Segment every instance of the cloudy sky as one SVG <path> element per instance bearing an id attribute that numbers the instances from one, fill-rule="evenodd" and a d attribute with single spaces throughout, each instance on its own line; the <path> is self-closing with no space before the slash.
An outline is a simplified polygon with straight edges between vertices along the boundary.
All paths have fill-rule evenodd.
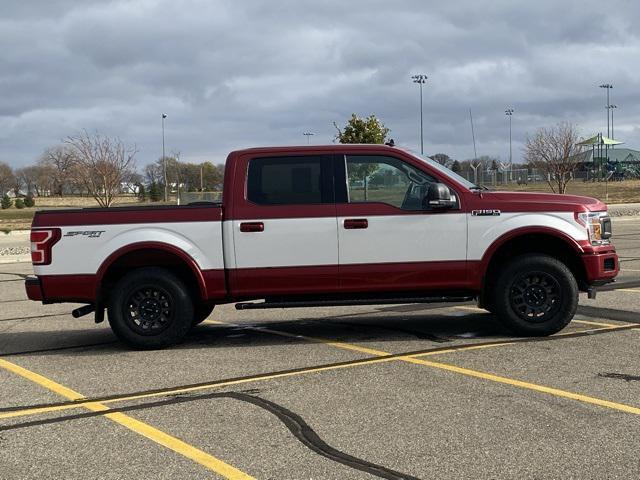
<path id="1" fill-rule="evenodd" d="M 418 86 L 410 81 L 413 73 L 429 75 L 424 91 L 425 154 L 443 152 L 462 160 L 473 156 L 468 108 L 473 110 L 478 153 L 508 158 L 508 122 L 503 109 L 513 105 L 514 161 L 520 159 L 526 134 L 561 121 L 575 122 L 585 135 L 606 129 L 605 92 L 597 86 L 605 81 L 614 85 L 611 102 L 619 106 L 615 113 L 615 137 L 640 150 L 640 3 L 636 1 L 475 1 L 355 1 L 143 0 L 139 1 L 3 0 L 0 18 L 0 160 L 17 167 L 34 162 L 44 149 L 81 130 L 98 131 L 137 145 L 139 166 L 153 161 L 161 155 L 161 113 L 166 112 L 166 152 L 180 151 L 184 160 L 222 162 L 230 150 L 251 146 L 305 144 L 304 131 L 314 132 L 313 143 L 331 143 L 336 132 L 331 122 L 344 123 L 352 112 L 362 115 L 375 114 L 386 123 L 396 143 L 418 149 L 419 135 Z"/>

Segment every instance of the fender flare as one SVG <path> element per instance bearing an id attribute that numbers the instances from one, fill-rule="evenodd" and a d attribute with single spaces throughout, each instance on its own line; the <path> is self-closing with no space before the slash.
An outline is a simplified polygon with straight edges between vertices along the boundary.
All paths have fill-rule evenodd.
<path id="1" fill-rule="evenodd" d="M 574 251 L 578 255 L 584 254 L 586 245 L 583 245 L 566 233 L 554 228 L 539 226 L 533 227 L 524 227 L 515 229 L 505 233 L 492 242 L 485 251 L 481 259 L 477 268 L 472 282 L 481 287 L 490 263 L 497 251 L 505 244 L 509 241 L 528 234 L 543 234 L 552 236 L 561 240 Z"/>
<path id="2" fill-rule="evenodd" d="M 183 250 L 173 245 L 162 242 L 137 242 L 122 247 L 114 251 L 102 262 L 96 274 L 96 297 L 98 299 L 104 275 L 113 264 L 115 262 L 124 255 L 139 250 L 160 250 L 178 257 L 189 267 L 197 280 L 201 298 L 206 298 L 207 294 L 206 284 L 201 269 L 192 257 Z"/>

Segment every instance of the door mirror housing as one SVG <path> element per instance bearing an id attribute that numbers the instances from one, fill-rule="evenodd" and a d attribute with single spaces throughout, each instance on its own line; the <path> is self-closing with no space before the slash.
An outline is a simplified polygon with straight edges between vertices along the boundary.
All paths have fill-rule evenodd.
<path id="1" fill-rule="evenodd" d="M 429 187 L 427 194 L 423 200 L 423 207 L 426 209 L 442 209 L 451 208 L 456 205 L 455 197 L 452 196 L 451 192 L 447 186 L 441 183 L 432 183 Z"/>

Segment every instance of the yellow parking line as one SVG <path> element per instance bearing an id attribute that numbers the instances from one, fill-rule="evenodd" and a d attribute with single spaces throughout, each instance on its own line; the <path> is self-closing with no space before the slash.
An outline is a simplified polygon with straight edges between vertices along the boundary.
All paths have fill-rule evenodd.
<path id="1" fill-rule="evenodd" d="M 584 320 L 579 320 L 575 319 L 571 321 L 573 322 L 571 323 L 579 323 L 587 325 L 597 326 L 606 327 L 615 327 L 620 325 L 618 325 L 609 323 L 597 322 L 590 321 Z"/>
<path id="2" fill-rule="evenodd" d="M 413 358 L 505 346 L 517 344 L 521 342 L 508 342 L 480 345 L 468 345 L 407 356 L 386 358 L 381 356 L 389 353 L 352 344 L 292 334 L 275 330 L 250 327 L 243 327 L 287 337 L 292 337 L 315 342 L 320 341 L 324 344 L 338 348 L 353 350 L 361 352 L 377 352 L 373 355 L 383 357 L 376 359 L 367 358 L 362 360 L 363 363 L 351 363 L 316 367 L 295 371 L 261 375 L 233 380 L 214 382 L 195 386 L 177 387 L 173 389 L 122 396 L 99 401 L 104 405 L 113 403 L 173 395 L 191 392 L 203 391 L 230 386 L 266 380 L 276 379 L 353 367 L 357 366 L 390 362 L 408 358 Z M 0 419 L 12 418 L 82 408 L 89 404 L 93 404 L 97 402 L 76 400 L 78 403 L 27 408 L 0 413 Z M 584 333 L 628 328 L 628 325 L 581 330 Z M 208 320 L 202 323 L 221 325 L 239 325 L 212 320 Z M 567 332 L 554 335 L 559 336 L 572 335 L 578 332 Z"/>
<path id="3" fill-rule="evenodd" d="M 226 478 L 248 480 L 254 478 L 211 455 L 145 423 L 119 412 L 113 412 L 104 414 L 104 416 L 136 433 L 145 437 L 189 459 Z M 78 401 L 87 398 L 79 393 L 43 376 L 0 358 L 0 367 L 33 382 L 70 400 Z M 85 408 L 94 412 L 106 412 L 110 409 L 102 403 L 94 402 L 81 404 Z"/>
<path id="4" fill-rule="evenodd" d="M 321 343 L 338 348 L 355 351 L 376 356 L 381 356 L 390 355 L 389 353 L 348 343 L 313 337 L 273 330 L 267 328 L 255 327 L 246 327 L 239 324 L 234 324 L 213 320 L 206 320 L 201 323 L 206 324 L 228 325 L 239 326 L 245 329 L 260 332 L 264 332 L 291 338 L 297 338 L 317 343 Z"/>
<path id="5" fill-rule="evenodd" d="M 640 269 L 623 268 L 621 268 L 620 271 L 623 272 L 631 271 L 632 272 L 640 272 Z"/>
<path id="6" fill-rule="evenodd" d="M 622 291 L 627 292 L 640 293 L 640 289 L 628 289 L 623 288 L 619 289 L 614 289 L 614 291 Z"/>
<path id="7" fill-rule="evenodd" d="M 259 381 L 289 377 L 312 373 L 348 368 L 366 364 L 364 363 L 349 363 L 304 369 L 299 371 L 285 372 L 219 382 L 212 382 L 208 384 L 186 387 L 176 387 L 175 389 L 129 395 L 102 400 L 98 402 L 104 405 L 113 403 L 173 395 L 191 392 L 201 391 Z M 0 413 L 0 419 L 11 418 L 47 413 L 80 408 L 96 403 L 91 401 L 82 402 L 78 401 L 79 403 L 28 408 Z M 367 364 L 374 364 L 393 361 L 397 360 L 397 357 L 374 359 L 365 359 Z"/>
<path id="8" fill-rule="evenodd" d="M 640 415 L 640 408 L 571 392 L 541 385 L 522 381 L 475 370 L 458 367 L 454 365 L 415 358 L 410 358 L 405 361 L 418 364 L 473 377 L 526 389 L 548 394 L 555 396 L 574 400 L 637 415 Z"/>
<path id="9" fill-rule="evenodd" d="M 599 406 L 633 414 L 640 415 L 640 408 L 632 406 L 575 393 L 554 388 L 500 376 L 480 371 L 468 369 L 445 363 L 423 360 L 414 356 L 408 356 L 406 357 L 396 357 L 398 360 L 435 368 L 464 375 L 535 391 Z M 347 348 L 353 350 L 353 345 L 342 342 L 336 342 L 326 339 L 313 338 L 313 341 L 325 340 L 322 343 L 338 348 Z M 262 329 L 250 327 L 252 329 L 278 335 L 287 336 L 292 336 L 287 332 L 281 332 L 276 330 L 266 329 Z M 594 330 L 613 330 L 624 327 L 616 326 L 614 327 L 608 327 Z M 377 351 L 379 355 L 391 355 L 387 352 Z M 297 338 L 308 338 L 303 336 L 297 336 Z M 465 349 L 470 349 L 474 346 L 470 346 Z M 441 351 L 438 353 L 444 353 L 447 351 Z"/>

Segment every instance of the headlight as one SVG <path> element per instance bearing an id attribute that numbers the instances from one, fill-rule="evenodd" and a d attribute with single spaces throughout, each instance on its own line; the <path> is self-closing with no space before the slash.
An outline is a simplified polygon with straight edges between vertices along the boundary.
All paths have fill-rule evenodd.
<path id="1" fill-rule="evenodd" d="M 590 212 L 578 213 L 577 218 L 579 222 L 587 229 L 589 239 L 592 245 L 597 245 L 608 244 L 612 234 L 611 221 L 606 211 L 602 212 Z"/>

